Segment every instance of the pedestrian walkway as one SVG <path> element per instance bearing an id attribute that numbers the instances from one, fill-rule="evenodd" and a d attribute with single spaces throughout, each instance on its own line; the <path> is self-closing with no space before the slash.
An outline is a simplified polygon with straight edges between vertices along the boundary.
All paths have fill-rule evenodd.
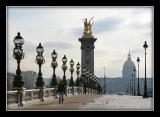
<path id="1" fill-rule="evenodd" d="M 81 106 L 80 109 L 87 110 L 145 110 L 150 111 L 148 110 L 153 110 L 154 104 L 153 106 L 154 102 L 153 104 L 153 98 L 149 97 L 150 98 L 143 98 L 142 96 L 138 96 L 122 95 L 103 95 L 99 98 L 97 98 L 91 102 L 87 103 L 87 105 Z"/>
<path id="2" fill-rule="evenodd" d="M 18 107 L 17 104 L 8 105 L 8 106 L 7 110 L 53 110 L 51 111 L 56 110 L 79 110 L 79 108 L 89 102 L 93 101 L 95 99 L 100 97 L 102 95 L 92 95 L 88 94 L 88 95 L 83 94 L 81 95 L 69 95 L 66 97 L 64 97 L 64 103 L 60 103 L 59 104 L 58 99 L 57 99 L 53 97 L 49 98 L 46 98 L 44 102 L 41 102 L 38 100 L 30 102 L 24 103 L 24 106 L 22 107 Z"/>

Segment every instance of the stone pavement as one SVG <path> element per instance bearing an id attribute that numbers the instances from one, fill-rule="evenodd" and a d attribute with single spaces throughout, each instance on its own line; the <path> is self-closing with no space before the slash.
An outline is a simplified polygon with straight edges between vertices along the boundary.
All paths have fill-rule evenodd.
<path id="1" fill-rule="evenodd" d="M 83 110 L 79 108 L 87 104 L 85 103 L 91 102 L 96 98 L 98 98 L 102 96 L 100 95 L 94 95 L 86 94 L 88 95 L 83 94 L 81 95 L 77 95 L 71 96 L 73 95 L 68 95 L 66 98 L 64 95 L 64 101 L 63 103 L 59 103 L 58 101 L 59 100 L 52 97 L 45 99 L 45 101 L 43 102 L 41 102 L 38 100 L 30 102 L 24 103 L 24 106 L 22 107 L 18 107 L 17 104 L 8 105 L 7 110 L 52 110 L 50 111 L 59 110 Z"/>

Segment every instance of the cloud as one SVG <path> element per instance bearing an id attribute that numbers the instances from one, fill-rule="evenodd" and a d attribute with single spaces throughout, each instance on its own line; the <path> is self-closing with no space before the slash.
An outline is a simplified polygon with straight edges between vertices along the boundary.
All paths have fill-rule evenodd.
<path id="1" fill-rule="evenodd" d="M 36 47 L 33 43 L 29 41 L 25 41 L 23 47 L 24 52 L 26 53 L 30 53 L 34 51 L 36 51 Z"/>
<path id="2" fill-rule="evenodd" d="M 70 30 L 72 30 L 74 35 L 77 36 L 79 36 L 83 34 L 83 28 L 81 27 L 82 28 L 79 27 L 75 27 Z"/>
<path id="3" fill-rule="evenodd" d="M 95 21 L 94 28 L 96 33 L 101 33 L 101 32 L 113 30 L 118 28 L 122 22 L 122 19 L 121 18 L 110 16 L 112 17 L 108 17 L 103 19 L 96 22 Z"/>
<path id="4" fill-rule="evenodd" d="M 134 48 L 136 49 L 133 49 L 132 48 L 131 53 L 136 54 L 140 54 L 144 53 L 144 52 L 143 48 Z"/>
<path id="5" fill-rule="evenodd" d="M 129 29 L 130 28 L 133 28 L 142 30 L 143 29 L 147 29 L 151 28 L 152 24 L 151 26 L 151 22 L 144 22 L 146 23 L 143 22 L 135 21 L 128 24 Z"/>
<path id="6" fill-rule="evenodd" d="M 52 41 L 48 42 L 47 42 L 43 44 L 44 46 L 44 48 L 52 48 L 65 49 L 69 49 L 73 48 L 73 45 L 69 43 L 65 42 L 57 42 L 59 41 L 55 42 L 50 42 Z"/>
<path id="7" fill-rule="evenodd" d="M 95 49 L 94 53 L 98 56 L 102 56 L 110 52 L 108 51 L 110 50 L 97 50 Z"/>

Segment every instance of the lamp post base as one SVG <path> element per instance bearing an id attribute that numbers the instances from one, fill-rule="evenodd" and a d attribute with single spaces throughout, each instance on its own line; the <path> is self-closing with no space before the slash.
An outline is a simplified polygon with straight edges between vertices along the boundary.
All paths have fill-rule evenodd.
<path id="1" fill-rule="evenodd" d="M 24 96 L 23 91 L 27 88 L 21 87 L 15 87 L 12 89 L 16 90 L 14 89 L 18 90 L 17 93 L 17 101 L 18 107 L 23 107 L 23 94 Z"/>
<path id="2" fill-rule="evenodd" d="M 40 102 L 44 102 L 44 88 L 46 87 L 37 87 L 35 88 L 39 89 L 39 94 Z"/>
<path id="3" fill-rule="evenodd" d="M 23 107 L 23 94 L 22 90 L 20 90 L 16 93 L 19 93 L 17 94 L 18 96 L 18 107 Z"/>
<path id="4" fill-rule="evenodd" d="M 147 95 L 143 95 L 143 98 L 148 98 L 148 96 Z"/>
<path id="5" fill-rule="evenodd" d="M 138 92 L 137 96 L 141 96 L 140 92 L 139 94 Z"/>

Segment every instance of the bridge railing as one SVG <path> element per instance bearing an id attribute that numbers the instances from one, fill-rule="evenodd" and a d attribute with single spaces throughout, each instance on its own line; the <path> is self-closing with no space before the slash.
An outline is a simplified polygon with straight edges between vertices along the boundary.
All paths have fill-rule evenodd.
<path id="1" fill-rule="evenodd" d="M 39 99 L 39 89 L 32 89 L 28 90 L 24 90 L 23 95 L 23 101 L 25 102 L 34 100 Z M 7 94 L 7 102 L 8 104 L 15 103 L 16 103 L 17 99 L 17 91 L 8 91 Z M 55 88 L 44 88 L 44 98 L 51 97 L 52 96 L 56 96 L 57 94 L 57 89 Z"/>
<path id="2" fill-rule="evenodd" d="M 39 96 L 39 89 L 32 89 L 28 90 L 24 90 L 23 93 L 23 102 L 31 101 L 40 99 Z M 17 101 L 17 91 L 7 91 L 7 104 L 9 104 L 16 103 Z M 48 98 L 52 96 L 53 97 L 57 95 L 57 88 L 44 88 L 44 98 Z M 79 87 L 78 89 L 78 87 L 74 87 L 74 94 L 79 94 L 83 94 L 83 87 Z M 67 94 L 72 94 L 73 89 L 72 87 L 67 87 Z M 98 94 L 98 92 L 94 90 L 88 89 L 90 94 Z"/>

